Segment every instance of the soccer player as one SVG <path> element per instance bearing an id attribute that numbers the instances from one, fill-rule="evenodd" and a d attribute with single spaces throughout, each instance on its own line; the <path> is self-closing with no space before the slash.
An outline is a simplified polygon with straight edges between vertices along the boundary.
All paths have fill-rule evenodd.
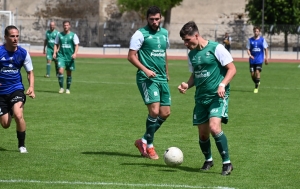
<path id="1" fill-rule="evenodd" d="M 251 76 L 252 79 L 255 84 L 254 93 L 258 93 L 258 91 L 260 83 L 260 73 L 262 70 L 263 61 L 267 66 L 268 64 L 268 48 L 267 50 L 268 45 L 265 39 L 261 36 L 260 35 L 260 27 L 255 26 L 253 29 L 254 36 L 248 39 L 247 45 L 246 46 L 248 55 L 249 55 L 250 70 Z"/>
<path id="2" fill-rule="evenodd" d="M 232 39 L 227 32 L 226 32 L 223 39 L 223 44 L 226 49 L 230 52 L 231 52 L 231 41 Z"/>
<path id="3" fill-rule="evenodd" d="M 63 85 L 64 79 L 64 70 L 65 68 L 67 72 L 66 87 L 66 94 L 70 94 L 70 88 L 72 80 L 72 71 L 75 71 L 75 61 L 77 54 L 79 46 L 79 40 L 78 36 L 74 33 L 70 31 L 71 26 L 69 21 L 64 21 L 63 23 L 63 27 L 64 31 L 59 33 L 56 37 L 55 42 L 54 50 L 53 54 L 53 58 L 56 58 L 56 53 L 57 51 L 58 71 L 58 80 L 60 88 L 59 93 L 64 93 L 64 89 Z"/>
<path id="4" fill-rule="evenodd" d="M 46 54 L 47 63 L 46 68 L 46 73 L 45 77 L 48 78 L 50 77 L 51 65 L 51 61 L 54 60 L 55 64 L 56 76 L 57 74 L 57 63 L 56 59 L 53 59 L 53 54 L 55 42 L 55 39 L 58 33 L 59 33 L 55 28 L 55 22 L 51 21 L 53 22 L 50 22 L 49 30 L 46 32 L 45 37 L 44 43 L 43 54 Z M 47 46 L 47 51 L 46 49 Z"/>
<path id="5" fill-rule="evenodd" d="M 35 98 L 34 85 L 34 78 L 33 67 L 30 55 L 27 51 L 18 45 L 19 37 L 19 30 L 14 26 L 10 25 L 5 28 L 5 44 L 0 46 L 0 122 L 2 127 L 6 129 L 10 127 L 13 114 L 16 124 L 16 129 L 18 141 L 18 146 L 20 153 L 27 153 L 27 150 L 25 146 L 26 125 L 23 114 L 24 106 L 26 100 L 26 95 L 27 95 L 32 98 Z M 22 82 L 21 70 L 22 66 L 26 70 L 29 83 L 29 87 L 24 95 L 24 86 Z"/>
<path id="6" fill-rule="evenodd" d="M 136 78 L 137 85 L 144 102 L 148 110 L 148 115 L 146 121 L 146 130 L 143 136 L 139 139 L 135 141 L 135 145 L 143 156 L 152 159 L 160 159 L 156 152 L 153 145 L 154 137 L 155 132 L 159 129 L 165 120 L 169 117 L 170 113 L 171 98 L 168 83 L 169 78 L 168 71 L 168 67 L 166 50 L 169 46 L 168 31 L 160 26 L 161 18 L 161 12 L 159 8 L 155 6 L 151 6 L 147 11 L 146 17 L 148 23 L 146 26 L 139 29 L 135 32 L 130 41 L 130 45 L 128 55 L 128 59 L 134 66 L 138 68 Z"/>
<path id="7" fill-rule="evenodd" d="M 230 89 L 230 82 L 236 73 L 236 69 L 232 57 L 222 44 L 215 42 L 206 40 L 200 36 L 197 25 L 192 20 L 184 25 L 180 31 L 180 36 L 184 42 L 184 45 L 191 51 L 188 53 L 189 67 L 191 74 L 187 82 L 182 82 L 178 87 L 179 93 L 186 93 L 187 90 L 194 86 L 196 87 L 194 98 L 195 98 L 195 105 L 193 115 L 193 125 L 198 126 L 199 142 L 200 148 L 205 157 L 205 161 L 201 169 L 203 171 L 208 170 L 214 165 L 212 155 L 211 148 L 210 133 L 215 141 L 218 151 L 222 158 L 223 165 L 222 170 L 222 175 L 229 175 L 233 169 L 230 159 L 226 135 L 222 130 L 222 123 L 228 123 L 228 105 Z"/>

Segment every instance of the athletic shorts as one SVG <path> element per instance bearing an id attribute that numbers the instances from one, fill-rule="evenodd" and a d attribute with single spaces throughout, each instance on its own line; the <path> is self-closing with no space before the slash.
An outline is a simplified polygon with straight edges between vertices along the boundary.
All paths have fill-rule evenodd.
<path id="1" fill-rule="evenodd" d="M 164 83 L 154 82 L 150 80 L 148 80 L 142 83 L 137 83 L 138 88 L 145 104 L 150 104 L 154 103 L 159 102 L 161 106 L 170 106 L 171 104 L 171 98 L 170 91 L 168 83 Z"/>
<path id="2" fill-rule="evenodd" d="M 46 58 L 48 60 L 52 60 L 50 61 L 54 60 L 53 61 L 57 60 L 53 58 L 53 50 L 49 49 L 47 49 Z"/>
<path id="3" fill-rule="evenodd" d="M 4 115 L 10 111 L 15 103 L 19 102 L 23 102 L 24 105 L 26 101 L 26 95 L 25 95 L 23 90 L 16 90 L 16 91 L 10 94 L 4 95 L 0 95 L 0 116 Z"/>
<path id="4" fill-rule="evenodd" d="M 62 58 L 58 58 L 58 68 L 64 68 L 66 70 L 71 71 L 75 71 L 75 61 L 74 59 L 70 61 L 66 61 Z"/>
<path id="5" fill-rule="evenodd" d="M 255 72 L 257 69 L 260 73 L 262 70 L 262 65 L 264 64 L 250 64 L 250 72 Z"/>
<path id="6" fill-rule="evenodd" d="M 196 101 L 193 113 L 193 125 L 197 125 L 202 124 L 208 122 L 211 117 L 216 117 L 221 118 L 222 123 L 227 123 L 228 121 L 228 108 L 229 96 L 225 96 L 225 98 L 224 99 L 219 97 L 220 96 L 215 96 L 215 97 L 208 99 L 198 100 Z"/>

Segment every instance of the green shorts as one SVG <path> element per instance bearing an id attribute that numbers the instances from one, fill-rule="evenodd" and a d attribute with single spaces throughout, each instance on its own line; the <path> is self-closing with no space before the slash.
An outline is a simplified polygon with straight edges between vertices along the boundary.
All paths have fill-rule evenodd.
<path id="1" fill-rule="evenodd" d="M 55 62 L 55 59 L 53 57 L 53 50 L 49 49 L 47 49 L 46 56 L 47 61 L 48 60 L 52 60 L 50 61 L 54 60 Z"/>
<path id="2" fill-rule="evenodd" d="M 228 121 L 228 108 L 229 96 L 225 96 L 225 98 L 224 99 L 219 97 L 220 96 L 216 96 L 214 97 L 209 99 L 205 99 L 197 100 L 195 104 L 193 115 L 193 125 L 197 125 L 202 124 L 208 122 L 211 117 L 216 117 L 221 118 L 222 122 L 226 124 Z"/>
<path id="3" fill-rule="evenodd" d="M 75 71 L 75 61 L 74 59 L 70 61 L 65 61 L 64 59 L 60 58 L 58 58 L 58 68 L 64 68 L 66 70 L 71 71 Z"/>
<path id="4" fill-rule="evenodd" d="M 170 106 L 171 104 L 171 98 L 170 91 L 168 83 L 164 83 L 154 82 L 150 80 L 148 80 L 142 83 L 137 83 L 138 88 L 145 104 L 150 104 L 158 102 L 160 102 L 161 107 L 162 106 Z"/>

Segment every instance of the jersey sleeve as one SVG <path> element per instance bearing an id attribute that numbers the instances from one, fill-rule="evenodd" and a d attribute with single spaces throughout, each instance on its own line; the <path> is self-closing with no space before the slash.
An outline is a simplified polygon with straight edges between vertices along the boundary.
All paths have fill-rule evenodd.
<path id="1" fill-rule="evenodd" d="M 142 33 L 138 30 L 133 34 L 133 36 L 132 36 L 130 41 L 130 45 L 129 49 L 137 51 L 140 49 L 144 41 L 144 37 Z"/>
<path id="2" fill-rule="evenodd" d="M 247 40 L 246 48 L 249 49 L 250 49 L 250 39 Z"/>
<path id="3" fill-rule="evenodd" d="M 78 34 L 74 34 L 74 36 L 73 41 L 75 45 L 79 44 L 79 39 L 77 35 Z"/>
<path id="4" fill-rule="evenodd" d="M 189 72 L 193 73 L 194 71 L 194 69 L 191 62 L 189 58 L 188 59 L 188 66 Z"/>
<path id="5" fill-rule="evenodd" d="M 33 70 L 33 66 L 31 58 L 28 52 L 27 51 L 26 57 L 24 61 L 24 62 L 23 66 L 27 73 L 28 72 Z"/>
<path id="6" fill-rule="evenodd" d="M 263 42 L 263 46 L 265 49 L 269 46 L 268 45 L 266 41 L 264 37 Z"/>
<path id="7" fill-rule="evenodd" d="M 59 44 L 60 39 L 59 38 L 59 32 L 56 36 L 55 40 L 55 44 Z"/>
<path id="8" fill-rule="evenodd" d="M 221 64 L 223 66 L 225 66 L 230 63 L 233 62 L 233 59 L 231 55 L 227 49 L 225 49 L 225 47 L 223 45 L 219 44 L 216 47 L 215 51 L 215 55 L 218 60 Z"/>

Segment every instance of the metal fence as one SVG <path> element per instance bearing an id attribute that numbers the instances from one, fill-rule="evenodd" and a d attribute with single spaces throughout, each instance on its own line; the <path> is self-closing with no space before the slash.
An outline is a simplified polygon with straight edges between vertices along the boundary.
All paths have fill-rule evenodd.
<path id="1" fill-rule="evenodd" d="M 79 36 L 81 46 L 88 47 L 103 47 L 104 44 L 118 44 L 122 47 L 128 47 L 130 39 L 135 31 L 146 24 L 145 22 L 123 22 L 115 20 L 109 20 L 105 22 L 99 22 L 98 20 L 84 19 L 74 19 L 70 20 L 72 26 L 71 30 Z M 205 24 L 197 23 L 201 35 L 207 39 L 221 42 L 224 34 L 228 32 L 232 38 L 232 49 L 234 50 L 245 49 L 247 39 L 253 35 L 252 28 L 254 26 L 240 23 L 230 24 Z M 19 19 L 14 21 L 15 25 L 20 29 L 20 43 L 28 43 L 34 45 L 42 45 L 45 37 L 45 33 L 48 28 L 50 21 L 42 18 L 32 18 L 28 19 Z M 284 50 L 284 33 L 277 34 L 278 29 L 287 28 L 292 33 L 287 36 L 288 44 L 288 51 L 298 51 L 300 47 L 299 40 L 300 30 L 300 26 L 265 26 L 264 31 L 265 31 L 264 35 L 271 49 L 271 50 L 282 51 Z M 171 23 L 169 28 L 170 36 L 171 48 L 183 48 L 182 40 L 179 36 L 179 32 L 184 23 Z M 0 29 L 2 33 L 0 37 L 0 41 L 4 43 L 4 29 L 8 23 L 7 18 L 1 16 Z M 57 30 L 62 31 L 62 19 L 52 19 L 56 22 Z"/>

